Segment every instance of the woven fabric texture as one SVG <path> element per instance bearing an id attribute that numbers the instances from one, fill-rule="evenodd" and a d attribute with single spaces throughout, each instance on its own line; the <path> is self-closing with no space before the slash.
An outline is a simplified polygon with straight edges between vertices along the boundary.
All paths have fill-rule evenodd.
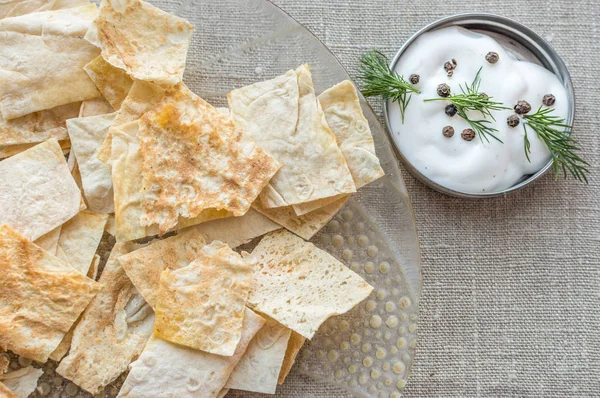
<path id="1" fill-rule="evenodd" d="M 581 143 L 583 157 L 591 163 L 592 175 L 588 186 L 570 180 L 555 180 L 549 173 L 534 185 L 503 198 L 474 201 L 454 199 L 432 191 L 405 172 L 403 176 L 415 210 L 423 260 L 423 292 L 420 309 L 418 350 L 405 395 L 409 397 L 498 396 L 600 396 L 600 134 L 600 4 L 596 0 L 574 1 L 552 0 L 409 1 L 277 0 L 277 4 L 318 36 L 356 78 L 359 55 L 374 47 L 392 56 L 408 37 L 424 25 L 444 16 L 467 11 L 484 11 L 513 18 L 531 28 L 551 43 L 567 63 L 574 82 L 577 103 L 575 136 Z M 349 394 L 295 375 L 281 390 L 288 396 L 345 397 Z M 374 99 L 371 104 L 380 116 L 382 102 Z"/>

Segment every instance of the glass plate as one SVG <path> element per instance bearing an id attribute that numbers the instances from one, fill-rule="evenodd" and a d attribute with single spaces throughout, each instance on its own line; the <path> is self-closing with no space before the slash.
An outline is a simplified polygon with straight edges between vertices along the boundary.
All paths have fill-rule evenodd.
<path id="1" fill-rule="evenodd" d="M 412 209 L 389 139 L 371 108 L 362 98 L 363 112 L 368 120 L 374 137 L 377 154 L 386 173 L 385 177 L 360 189 L 332 221 L 311 240 L 317 245 L 326 250 L 364 277 L 375 289 L 369 298 L 348 314 L 328 320 L 311 341 L 307 341 L 286 384 L 279 387 L 278 396 L 314 396 L 314 389 L 302 388 L 303 384 L 294 374 L 299 372 L 346 389 L 357 396 L 372 397 L 400 397 L 414 357 L 419 300 L 421 289 L 420 255 Z M 193 91 L 217 107 L 226 105 L 226 95 L 231 89 L 274 77 L 305 63 L 310 65 L 317 94 L 350 77 L 330 51 L 309 31 L 276 6 L 266 0 L 187 0 L 183 1 L 152 1 L 156 6 L 185 18 L 196 26 L 189 51 L 184 80 Z M 64 397 L 87 397 L 91 396 L 55 373 L 56 363 L 50 361 L 42 366 L 45 371 L 33 396 Z M 97 397 L 115 397 L 124 378 L 124 374 Z M 111 242 L 105 237 L 103 258 L 105 262 Z M 232 391 L 229 396 L 250 397 L 256 394 Z"/>

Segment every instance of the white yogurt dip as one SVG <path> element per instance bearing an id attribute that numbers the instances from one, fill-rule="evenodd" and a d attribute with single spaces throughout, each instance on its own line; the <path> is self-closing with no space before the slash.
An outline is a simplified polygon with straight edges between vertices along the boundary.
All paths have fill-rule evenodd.
<path id="1" fill-rule="evenodd" d="M 496 192 L 510 187 L 519 181 L 523 176 L 537 172 L 550 160 L 550 154 L 544 143 L 539 140 L 532 129 L 528 127 L 528 137 L 531 144 L 530 163 L 525 155 L 523 119 L 515 128 L 507 126 L 507 118 L 514 113 L 513 107 L 519 100 L 526 100 L 531 106 L 531 115 L 541 106 L 543 95 L 551 94 L 555 95 L 554 114 L 566 119 L 569 111 L 569 98 L 566 90 L 555 75 L 541 66 L 530 62 L 519 61 L 491 37 L 458 27 L 449 27 L 423 34 L 415 40 L 399 59 L 394 70 L 407 79 L 413 74 L 419 75 L 419 83 L 415 85 L 422 93 L 412 95 L 403 124 L 398 104 L 388 101 L 388 116 L 390 125 L 398 146 L 405 158 L 422 174 L 440 185 L 458 191 L 470 193 Z M 489 143 L 477 137 L 470 142 L 461 138 L 461 131 L 471 128 L 469 124 L 457 115 L 450 117 L 444 112 L 449 101 L 422 102 L 424 99 L 439 98 L 437 87 L 444 82 L 449 86 L 453 95 L 461 93 L 459 85 L 471 84 L 480 67 L 482 69 L 480 90 L 511 110 L 490 111 L 495 119 L 490 125 L 499 130 L 495 134 L 503 143 L 490 139 Z M 444 62 L 456 60 L 456 66 L 450 78 L 444 68 Z M 490 51 L 499 54 L 499 59 L 494 65 L 487 62 L 485 57 Z M 447 139 L 441 132 L 445 126 L 453 126 L 455 135 Z M 468 117 L 473 120 L 480 120 L 484 117 L 478 112 L 469 112 Z"/>

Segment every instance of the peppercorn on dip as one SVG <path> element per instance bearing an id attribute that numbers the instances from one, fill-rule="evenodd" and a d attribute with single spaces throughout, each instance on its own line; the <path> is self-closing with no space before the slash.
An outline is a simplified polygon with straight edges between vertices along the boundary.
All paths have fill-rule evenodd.
<path id="1" fill-rule="evenodd" d="M 274 394 L 278 385 L 283 383 L 305 339 L 311 339 L 327 319 L 347 312 L 368 297 L 374 288 L 336 258 L 308 242 L 344 206 L 353 192 L 384 175 L 354 83 L 342 81 L 317 96 L 309 65 L 289 65 L 288 71 L 268 71 L 273 78 L 235 89 L 227 95 L 229 108 L 216 108 L 188 88 L 183 78 L 189 44 L 195 28 L 190 23 L 140 0 L 103 0 L 99 7 L 87 0 L 68 1 L 37 9 L 27 0 L 10 2 L 17 15 L 0 19 L 1 73 L 0 96 L 0 165 L 0 396 L 25 397 L 33 392 L 43 371 L 37 368 L 49 360 L 58 362 L 56 374 L 72 381 L 65 393 L 75 396 L 78 387 L 96 396 L 121 376 L 120 397 L 164 396 L 210 398 L 223 397 L 230 388 Z M 260 237 L 252 253 L 240 251 L 238 247 Z"/>
<path id="2" fill-rule="evenodd" d="M 411 99 L 402 116 L 398 103 L 388 101 L 388 120 L 397 145 L 405 158 L 423 175 L 443 187 L 466 193 L 493 193 L 509 188 L 527 175 L 534 174 L 549 162 L 551 155 L 547 145 L 538 136 L 534 128 L 539 113 L 566 120 L 569 112 L 569 99 L 567 91 L 556 75 L 539 65 L 518 59 L 490 36 L 458 27 L 448 27 L 421 34 L 401 55 L 394 67 L 394 71 L 408 80 L 419 92 L 410 93 Z"/>

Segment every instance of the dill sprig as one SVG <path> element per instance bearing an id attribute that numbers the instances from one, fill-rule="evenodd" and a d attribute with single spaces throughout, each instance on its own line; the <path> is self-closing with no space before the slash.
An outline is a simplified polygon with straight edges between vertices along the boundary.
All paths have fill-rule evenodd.
<path id="1" fill-rule="evenodd" d="M 396 72 L 391 70 L 389 66 L 389 62 L 386 56 L 377 50 L 372 50 L 362 56 L 360 60 L 359 74 L 362 81 L 362 87 L 361 92 L 365 97 L 378 96 L 382 96 L 385 100 L 390 99 L 394 102 L 398 102 L 403 124 L 406 109 L 410 103 L 411 93 L 420 93 L 420 91 Z"/>
<path id="2" fill-rule="evenodd" d="M 489 116 L 494 121 L 496 120 L 491 113 L 492 110 L 504 110 L 511 109 L 506 107 L 500 102 L 493 101 L 493 98 L 480 91 L 481 73 L 482 68 L 480 68 L 471 84 L 466 83 L 459 86 L 462 93 L 439 98 L 427 99 L 423 102 L 440 101 L 448 101 L 452 103 L 457 110 L 457 114 L 469 124 L 482 141 L 490 142 L 488 136 L 502 143 L 502 141 L 494 134 L 499 131 L 490 125 L 490 121 L 485 119 Z M 485 118 L 481 120 L 473 120 L 468 117 L 467 111 L 478 111 Z"/>
<path id="3" fill-rule="evenodd" d="M 566 124 L 564 119 L 551 113 L 555 110 L 551 108 L 544 109 L 540 106 L 535 114 L 523 115 L 524 122 L 523 125 L 525 133 L 524 148 L 526 156 L 529 162 L 530 144 L 527 134 L 527 125 L 533 130 L 541 141 L 545 143 L 551 154 L 553 161 L 553 167 L 557 179 L 561 170 L 565 179 L 568 173 L 581 182 L 588 183 L 587 176 L 590 171 L 585 167 L 590 165 L 575 153 L 580 150 L 576 140 L 571 136 L 572 128 L 570 125 Z"/>

